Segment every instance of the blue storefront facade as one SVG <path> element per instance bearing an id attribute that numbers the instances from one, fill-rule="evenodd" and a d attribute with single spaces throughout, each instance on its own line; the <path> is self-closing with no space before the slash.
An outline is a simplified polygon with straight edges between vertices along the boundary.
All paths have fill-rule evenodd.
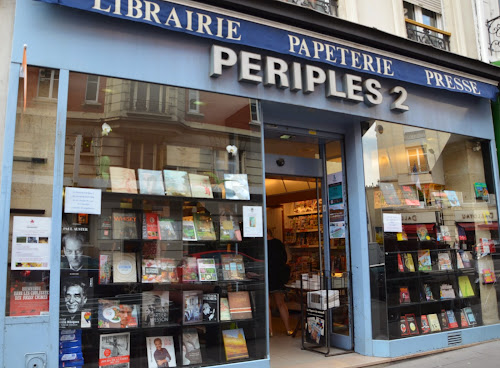
<path id="1" fill-rule="evenodd" d="M 499 338 L 498 288 L 495 279 L 498 237 L 498 172 L 491 107 L 498 91 L 494 66 L 476 74 L 463 68 L 465 58 L 443 65 L 348 40 L 306 26 L 270 20 L 193 1 L 18 0 L 16 6 L 3 151 L 0 225 L 1 229 L 0 300 L 6 300 L 0 308 L 0 367 L 20 367 L 29 362 L 56 368 L 69 345 L 62 340 L 74 341 L 74 366 L 153 366 L 154 339 L 159 339 L 177 365 L 218 365 L 258 367 L 270 366 L 266 280 L 201 283 L 191 288 L 170 275 L 169 288 L 147 278 L 147 259 L 144 240 L 165 240 L 150 234 L 145 222 L 155 216 L 191 221 L 186 214 L 221 216 L 241 217 L 243 238 L 213 239 L 195 246 L 185 239 L 167 239 L 157 252 L 177 252 L 175 256 L 162 253 L 161 259 L 197 257 L 211 241 L 213 252 L 230 248 L 253 256 L 245 268 L 267 275 L 266 257 L 265 214 L 256 233 L 244 226 L 248 210 L 265 208 L 266 128 L 277 128 L 316 137 L 334 135 L 342 140 L 346 208 L 344 222 L 348 247 L 349 333 L 341 345 L 367 356 L 393 357 Z M 249 194 L 244 202 L 193 194 L 190 201 L 177 194 L 166 195 L 114 190 L 112 167 L 189 172 L 193 175 L 218 171 L 246 177 Z M 196 329 L 202 357 L 186 356 L 183 339 L 189 326 L 181 297 L 195 288 L 225 298 L 227 293 L 249 291 L 252 316 L 226 327 L 209 323 Z M 172 315 L 164 327 L 145 324 L 145 295 L 165 298 Z M 81 231 L 88 261 L 86 274 L 72 269 L 68 238 Z M 231 355 L 226 347 L 229 329 L 245 332 L 247 353 Z M 133 230 L 143 235 L 141 246 L 136 237 L 117 233 L 118 223 L 136 215 L 144 220 Z M 107 325 L 101 316 L 128 307 L 138 321 Z M 70 278 L 86 281 L 84 296 L 68 294 Z M 35 290 L 32 295 L 45 302 L 27 311 L 32 299 L 16 299 L 18 292 Z M 69 300 L 85 300 L 75 323 L 71 323 Z M 109 254 L 114 254 L 112 278 L 102 270 Z M 84 204 L 70 199 L 70 187 L 86 197 Z M 39 234 L 21 219 L 41 220 Z M 45 253 L 26 246 L 30 239 L 46 247 Z M 125 344 L 124 353 L 114 352 L 113 345 Z M 213 166 L 205 166 L 207 156 L 213 157 Z M 230 152 L 232 146 L 238 146 L 239 156 Z"/>

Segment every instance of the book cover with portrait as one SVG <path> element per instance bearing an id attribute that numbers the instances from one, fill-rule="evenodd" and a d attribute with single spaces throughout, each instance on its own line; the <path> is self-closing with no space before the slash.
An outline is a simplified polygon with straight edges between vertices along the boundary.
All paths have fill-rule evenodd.
<path id="1" fill-rule="evenodd" d="M 146 337 L 147 354 L 148 368 L 169 367 L 177 367 L 175 350 L 174 341 L 172 336 L 154 336 L 152 337 Z"/>

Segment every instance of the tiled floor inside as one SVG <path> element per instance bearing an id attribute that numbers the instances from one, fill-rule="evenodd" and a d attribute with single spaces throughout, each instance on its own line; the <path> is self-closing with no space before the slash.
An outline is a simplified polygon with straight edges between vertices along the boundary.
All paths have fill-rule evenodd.
<path id="1" fill-rule="evenodd" d="M 331 348 L 330 354 L 341 354 L 327 357 L 321 354 L 301 349 L 301 334 L 300 330 L 295 338 L 286 335 L 284 325 L 279 317 L 273 317 L 273 325 L 274 327 L 273 336 L 270 340 L 271 368 L 308 368 L 313 367 L 317 368 L 330 367 L 340 368 L 349 367 L 365 367 L 382 363 L 387 362 L 389 359 L 383 358 L 366 357 L 356 353 L 343 351 L 339 349 Z M 291 326 L 295 326 L 296 320 L 291 315 Z"/>

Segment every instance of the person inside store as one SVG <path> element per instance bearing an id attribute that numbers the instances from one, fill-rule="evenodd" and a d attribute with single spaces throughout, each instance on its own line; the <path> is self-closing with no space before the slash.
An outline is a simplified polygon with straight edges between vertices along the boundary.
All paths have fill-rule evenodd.
<path id="1" fill-rule="evenodd" d="M 162 341 L 159 337 L 154 340 L 154 344 L 156 348 L 156 350 L 153 355 L 158 368 L 170 367 L 169 366 L 168 362 L 169 363 L 171 359 L 171 357 L 167 350 L 167 349 L 162 347 Z"/>
<path id="2" fill-rule="evenodd" d="M 290 274 L 290 269 L 287 263 L 287 254 L 284 244 L 278 239 L 274 237 L 272 231 L 268 227 L 267 232 L 268 248 L 268 270 L 269 304 L 269 316 L 271 316 L 271 302 L 273 299 L 278 309 L 288 335 L 292 335 L 293 331 L 290 329 L 289 320 L 289 313 L 288 308 L 285 302 L 285 285 L 288 281 Z M 271 321 L 269 325 L 270 329 L 269 333 L 272 338 L 273 335 L 273 327 Z"/>

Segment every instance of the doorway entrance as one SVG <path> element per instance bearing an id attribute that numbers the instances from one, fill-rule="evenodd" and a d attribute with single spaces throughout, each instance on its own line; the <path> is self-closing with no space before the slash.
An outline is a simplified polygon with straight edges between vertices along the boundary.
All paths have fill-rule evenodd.
<path id="1" fill-rule="evenodd" d="M 290 317 L 289 325 L 295 337 L 295 344 L 298 348 L 306 346 L 310 337 L 309 327 L 304 331 L 300 330 L 308 319 L 302 312 L 301 303 L 305 306 L 305 300 L 300 293 L 301 280 L 309 279 L 307 284 L 310 289 L 336 290 L 339 294 L 338 306 L 331 309 L 328 326 L 324 326 L 324 342 L 332 348 L 331 352 L 340 354 L 353 349 L 349 256 L 349 249 L 347 215 L 343 152 L 343 140 L 341 136 L 284 127 L 265 125 L 264 138 L 266 166 L 266 200 L 267 226 L 271 231 L 272 237 L 280 240 L 285 247 L 287 261 L 290 266 L 290 277 L 283 289 Z M 286 330 L 279 298 L 270 295 L 271 309 L 270 320 L 272 324 L 274 336 L 270 341 L 271 353 L 280 354 L 281 349 L 290 349 L 290 337 L 286 336 Z M 269 277 L 275 277 L 270 269 Z"/>

